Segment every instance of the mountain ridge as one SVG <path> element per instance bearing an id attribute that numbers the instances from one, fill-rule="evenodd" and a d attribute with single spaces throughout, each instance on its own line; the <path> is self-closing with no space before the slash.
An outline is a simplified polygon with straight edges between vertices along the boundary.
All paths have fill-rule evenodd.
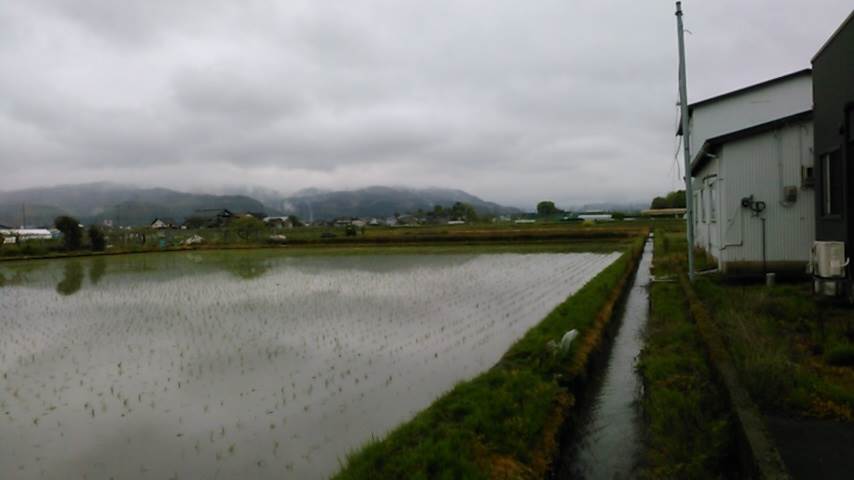
<path id="1" fill-rule="evenodd" d="M 100 223 L 106 220 L 121 225 L 146 225 L 156 218 L 172 218 L 179 222 L 193 215 L 193 211 L 204 208 L 225 208 L 238 212 L 255 212 L 270 215 L 293 214 L 310 221 L 326 220 L 338 217 L 380 217 L 431 210 L 437 205 L 449 208 L 455 201 L 469 203 L 481 214 L 497 215 L 518 213 L 522 210 L 487 201 L 459 189 L 394 187 L 377 185 L 353 190 L 340 190 L 336 191 L 308 188 L 288 196 L 269 188 L 248 186 L 233 188 L 234 194 L 189 193 L 160 187 L 149 188 L 109 182 L 90 182 L 13 190 L 0 191 L 0 224 L 11 225 L 48 226 L 57 215 L 73 215 L 85 224 Z M 261 198 L 255 198 L 248 193 L 256 193 Z"/>

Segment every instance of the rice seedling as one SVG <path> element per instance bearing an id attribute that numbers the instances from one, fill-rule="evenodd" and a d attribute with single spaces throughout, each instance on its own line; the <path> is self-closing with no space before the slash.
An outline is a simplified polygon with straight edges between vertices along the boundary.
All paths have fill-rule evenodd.
<path id="1" fill-rule="evenodd" d="M 240 477 L 240 465 L 256 463 L 260 472 L 295 472 L 287 476 L 326 477 L 336 468 L 337 459 L 374 435 L 381 435 L 422 408 L 454 384 L 492 366 L 513 342 L 557 305 L 617 258 L 616 254 L 535 254 L 326 257 L 277 257 L 265 252 L 200 252 L 196 263 L 175 255 L 103 258 L 110 267 L 96 286 L 85 281 L 75 292 L 57 293 L 56 285 L 65 270 L 60 260 L 30 275 L 30 284 L 1 287 L 12 308 L 0 312 L 0 445 L 0 478 L 15 478 L 21 458 L 35 458 L 31 448 L 51 431 L 51 438 L 120 435 L 121 455 L 102 455 L 94 459 L 119 478 L 144 472 L 164 479 L 186 468 L 205 477 Z M 263 274 L 246 279 L 229 274 L 227 264 L 257 260 L 266 264 Z M 60 459 L 48 447 L 40 462 L 50 478 L 60 475 Z M 106 477 L 84 466 L 72 476 Z M 83 454 L 84 444 L 66 443 L 70 455 Z M 142 436 L 141 430 L 171 440 L 158 442 Z M 269 458 L 253 459 L 248 452 L 266 452 Z"/>

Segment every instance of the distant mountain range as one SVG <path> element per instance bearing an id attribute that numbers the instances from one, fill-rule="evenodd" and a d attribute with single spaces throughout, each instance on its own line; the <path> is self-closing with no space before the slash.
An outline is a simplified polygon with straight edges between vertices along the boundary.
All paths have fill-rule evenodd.
<path id="1" fill-rule="evenodd" d="M 72 215 L 85 224 L 100 223 L 104 220 L 112 220 L 115 224 L 128 225 L 142 225 L 150 223 L 154 218 L 170 218 L 180 221 L 193 214 L 195 210 L 207 208 L 226 208 L 233 211 L 266 212 L 266 208 L 261 202 L 247 196 L 237 195 L 216 195 L 187 193 L 161 188 L 142 188 L 106 182 L 34 188 L 14 191 L 0 192 L 0 224 L 15 226 L 20 225 L 25 221 L 28 226 L 42 226 L 51 225 L 55 217 L 63 214 Z"/>
<path id="2" fill-rule="evenodd" d="M 233 190 L 239 194 L 219 195 L 180 192 L 163 188 L 143 188 L 107 182 L 98 182 L 0 192 L 0 224 L 15 226 L 25 223 L 30 226 L 51 226 L 55 217 L 65 214 L 74 216 L 86 224 L 112 220 L 114 224 L 129 225 L 142 225 L 150 223 L 154 218 L 169 218 L 179 222 L 192 215 L 197 209 L 226 208 L 235 212 L 256 212 L 271 215 L 293 214 L 307 220 L 318 220 L 339 217 L 381 217 L 432 209 L 436 205 L 447 207 L 458 201 L 470 204 L 481 214 L 514 214 L 521 210 L 486 201 L 460 190 L 444 189 L 414 189 L 398 187 L 372 187 L 350 191 L 326 191 L 315 189 L 302 190 L 291 196 L 285 196 L 273 190 L 257 187 L 249 187 Z"/>
<path id="3" fill-rule="evenodd" d="M 437 204 L 448 208 L 456 202 L 471 204 L 479 214 L 498 215 L 520 213 L 519 209 L 503 206 L 496 203 L 485 201 L 462 190 L 432 188 L 418 189 L 394 187 L 375 186 L 351 191 L 325 191 L 314 189 L 303 190 L 288 198 L 283 199 L 280 205 L 281 210 L 307 220 L 327 219 L 341 216 L 348 217 L 388 217 L 396 214 L 413 213 L 419 210 L 426 211 L 432 210 Z"/>

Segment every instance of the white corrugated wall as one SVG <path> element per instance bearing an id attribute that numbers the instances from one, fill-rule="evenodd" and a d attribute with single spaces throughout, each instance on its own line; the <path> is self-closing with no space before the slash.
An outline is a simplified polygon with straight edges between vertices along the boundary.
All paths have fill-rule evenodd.
<path id="1" fill-rule="evenodd" d="M 721 217 L 720 204 L 720 186 L 718 180 L 720 176 L 720 158 L 710 158 L 701 170 L 694 176 L 692 188 L 696 191 L 697 207 L 695 226 L 695 245 L 702 247 L 716 258 L 720 259 L 720 232 L 719 225 Z"/>
<path id="2" fill-rule="evenodd" d="M 768 261 L 789 261 L 808 262 L 811 245 L 815 237 L 814 189 L 802 187 L 802 166 L 813 166 L 812 139 L 812 121 L 804 121 L 722 145 L 718 155 L 720 163 L 720 207 L 718 224 L 723 242 L 715 255 L 723 262 L 762 262 L 762 222 L 746 208 L 741 207 L 741 198 L 753 195 L 755 199 L 766 202 L 766 209 L 761 216 L 766 219 L 766 255 Z M 797 199 L 789 205 L 783 205 L 783 186 L 797 186 Z"/>

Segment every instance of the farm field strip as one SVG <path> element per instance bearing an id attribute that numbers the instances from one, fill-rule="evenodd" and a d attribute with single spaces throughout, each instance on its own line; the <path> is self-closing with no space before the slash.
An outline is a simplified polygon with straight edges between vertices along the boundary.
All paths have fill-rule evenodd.
<path id="1" fill-rule="evenodd" d="M 53 261 L 32 272 L 15 272 L 12 264 L 0 268 L 16 281 L 0 289 L 0 446 L 0 478 L 50 478 L 70 473 L 91 478 L 149 475 L 153 478 L 221 475 L 224 479 L 252 472 L 255 478 L 323 478 L 334 472 L 347 452 L 412 416 L 453 385 L 492 366 L 509 346 L 569 295 L 618 258 L 619 254 L 529 254 L 265 258 L 244 264 L 241 251 L 164 256 L 129 266 L 124 260 Z M 77 289 L 62 287 L 72 264 L 90 277 L 73 281 Z"/>

